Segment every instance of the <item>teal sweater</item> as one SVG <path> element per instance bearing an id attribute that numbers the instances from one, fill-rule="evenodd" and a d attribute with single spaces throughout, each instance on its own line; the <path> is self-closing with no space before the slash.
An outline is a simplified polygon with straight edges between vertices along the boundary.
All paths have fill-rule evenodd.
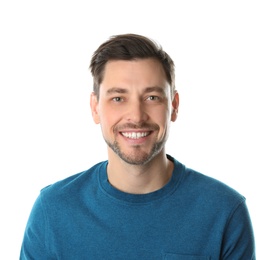
<path id="1" fill-rule="evenodd" d="M 162 189 L 148 194 L 140 195 L 128 194 L 120 191 L 111 186 L 107 179 L 106 167 L 108 161 L 99 163 L 88 170 L 65 179 L 47 187 L 42 190 L 33 207 L 27 224 L 22 245 L 20 259 L 33 259 L 37 260 L 50 259 L 78 260 L 101 259 L 150 260 L 167 259 L 181 260 L 219 259 L 242 260 L 255 259 L 254 237 L 250 219 L 244 197 L 228 186 L 214 179 L 187 168 L 172 157 L 167 157 L 174 162 L 174 170 L 171 179 Z"/>

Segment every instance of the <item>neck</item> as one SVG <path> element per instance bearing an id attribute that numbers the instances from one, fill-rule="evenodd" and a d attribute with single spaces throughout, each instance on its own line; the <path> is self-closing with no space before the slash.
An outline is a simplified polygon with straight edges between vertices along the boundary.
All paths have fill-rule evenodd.
<path id="1" fill-rule="evenodd" d="M 169 180 L 172 174 L 173 168 L 173 163 L 167 159 L 165 152 L 162 152 L 159 154 L 148 163 L 145 165 L 134 165 L 126 163 L 115 154 L 110 154 L 108 162 L 108 166 L 107 170 L 108 178 L 110 184 L 121 191 L 133 194 L 144 194 L 152 192 L 157 190 L 163 187 Z"/>

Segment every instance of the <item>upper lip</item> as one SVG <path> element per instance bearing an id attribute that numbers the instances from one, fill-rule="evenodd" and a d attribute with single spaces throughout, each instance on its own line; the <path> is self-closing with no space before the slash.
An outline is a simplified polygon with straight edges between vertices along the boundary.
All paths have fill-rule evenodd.
<path id="1" fill-rule="evenodd" d="M 118 131 L 121 132 L 149 132 L 153 130 L 148 129 L 122 129 Z"/>

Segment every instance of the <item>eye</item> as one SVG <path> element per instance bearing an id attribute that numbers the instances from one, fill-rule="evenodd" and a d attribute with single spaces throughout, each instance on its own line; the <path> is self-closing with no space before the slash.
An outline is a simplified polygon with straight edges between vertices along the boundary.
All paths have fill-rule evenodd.
<path id="1" fill-rule="evenodd" d="M 123 101 L 123 98 L 119 97 L 115 97 L 111 99 L 115 102 L 119 102 Z"/>
<path id="2" fill-rule="evenodd" d="M 160 97 L 152 95 L 151 97 L 150 95 L 147 99 L 147 100 L 156 101 L 160 100 Z"/>

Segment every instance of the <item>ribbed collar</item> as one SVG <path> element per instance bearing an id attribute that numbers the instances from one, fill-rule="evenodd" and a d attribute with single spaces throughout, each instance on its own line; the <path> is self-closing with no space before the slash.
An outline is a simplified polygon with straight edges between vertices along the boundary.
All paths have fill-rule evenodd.
<path id="1" fill-rule="evenodd" d="M 104 193 L 112 199 L 117 201 L 121 203 L 138 204 L 139 203 L 144 204 L 159 200 L 171 195 L 175 190 L 178 186 L 182 179 L 184 172 L 185 166 L 179 162 L 169 155 L 166 157 L 174 163 L 174 169 L 171 177 L 169 181 L 165 186 L 158 190 L 150 193 L 144 194 L 131 194 L 123 192 L 117 189 L 110 184 L 108 180 L 107 173 L 107 169 L 108 161 L 103 162 L 98 170 L 99 172 L 98 176 L 100 189 Z"/>

